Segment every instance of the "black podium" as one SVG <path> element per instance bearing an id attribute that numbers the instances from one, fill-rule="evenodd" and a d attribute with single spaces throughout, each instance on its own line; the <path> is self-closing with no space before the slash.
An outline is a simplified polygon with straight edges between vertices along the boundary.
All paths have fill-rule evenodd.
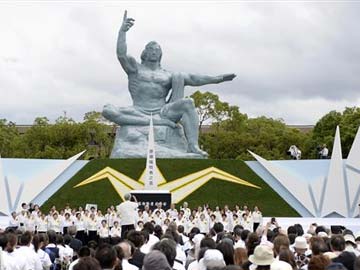
<path id="1" fill-rule="evenodd" d="M 143 210 L 146 204 L 148 204 L 151 210 L 155 210 L 157 203 L 161 202 L 162 204 L 162 209 L 166 210 L 170 208 L 171 200 L 171 194 L 169 191 L 165 190 L 135 190 L 131 191 L 131 195 L 134 195 L 137 199 L 139 206 L 139 208 Z"/>

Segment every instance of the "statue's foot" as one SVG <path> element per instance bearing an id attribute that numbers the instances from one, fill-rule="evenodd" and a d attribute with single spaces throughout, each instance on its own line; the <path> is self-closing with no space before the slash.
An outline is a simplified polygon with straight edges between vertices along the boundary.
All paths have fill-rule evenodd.
<path id="1" fill-rule="evenodd" d="M 208 157 L 208 153 L 200 149 L 200 147 L 198 145 L 190 144 L 188 146 L 188 152 L 197 154 L 201 155 L 205 157 Z"/>
<path id="2" fill-rule="evenodd" d="M 168 126 L 172 128 L 177 128 L 177 124 L 176 123 L 172 121 L 167 119 L 162 118 L 160 119 L 153 119 L 154 126 L 155 125 L 163 125 Z"/>

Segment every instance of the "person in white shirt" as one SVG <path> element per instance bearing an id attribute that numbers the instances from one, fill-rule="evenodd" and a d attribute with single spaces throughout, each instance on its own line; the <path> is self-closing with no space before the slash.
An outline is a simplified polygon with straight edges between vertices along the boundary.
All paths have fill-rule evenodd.
<path id="1" fill-rule="evenodd" d="M 125 201 L 120 204 L 117 208 L 118 213 L 120 217 L 121 223 L 121 238 L 125 238 L 127 232 L 133 229 L 135 229 L 135 225 L 137 216 L 137 211 L 138 205 L 137 200 L 135 196 L 131 196 L 131 194 L 125 194 L 124 197 Z M 134 202 L 130 201 L 131 198 L 133 198 Z"/>
<path id="2" fill-rule="evenodd" d="M 48 229 L 48 219 L 45 214 L 44 214 L 40 212 L 39 211 L 40 217 L 38 217 L 36 221 L 37 231 L 39 233 L 46 233 Z"/>
<path id="3" fill-rule="evenodd" d="M 221 219 L 222 214 L 218 205 L 217 207 L 216 205 L 215 210 L 213 213 L 214 214 L 216 218 L 216 222 L 220 222 L 222 218 Z"/>
<path id="4" fill-rule="evenodd" d="M 102 220 L 101 225 L 98 230 L 98 233 L 100 240 L 101 243 L 108 242 L 109 242 L 110 230 L 107 224 L 107 222 L 106 220 Z"/>
<path id="5" fill-rule="evenodd" d="M 261 219 L 263 219 L 262 214 L 258 207 L 256 205 L 254 208 L 254 212 L 253 210 L 252 214 L 253 230 L 255 233 L 260 224 L 262 224 L 263 220 Z"/>
<path id="6" fill-rule="evenodd" d="M 36 253 L 30 246 L 32 239 L 32 235 L 30 232 L 26 232 L 21 235 L 20 240 L 21 245 L 20 248 L 16 249 L 14 252 L 14 256 L 16 259 L 20 258 L 25 259 L 26 266 L 26 270 L 43 270 L 42 265 L 40 259 Z"/>
<path id="7" fill-rule="evenodd" d="M 113 227 L 114 222 L 116 219 L 117 218 L 116 213 L 115 211 L 111 210 L 111 208 L 107 208 L 107 214 L 105 216 L 106 221 L 107 219 L 107 223 L 110 229 Z"/>
<path id="8" fill-rule="evenodd" d="M 25 229 L 27 231 L 31 231 L 29 232 L 34 233 L 36 229 L 36 221 L 34 216 L 29 212 L 27 212 L 26 217 L 24 221 Z"/>
<path id="9" fill-rule="evenodd" d="M 190 215 L 188 220 L 187 221 L 184 226 L 185 227 L 185 231 L 189 234 L 192 229 L 192 228 L 197 227 L 197 221 L 194 217 L 193 215 Z"/>
<path id="10" fill-rule="evenodd" d="M 69 265 L 72 261 L 72 259 L 74 252 L 73 250 L 69 245 L 71 241 L 71 238 L 68 234 L 66 237 L 66 242 L 62 235 L 57 235 L 57 246 L 59 250 L 59 258 L 62 263 L 62 265 Z"/>
<path id="11" fill-rule="evenodd" d="M 165 212 L 169 213 L 169 216 L 171 220 L 172 221 L 176 220 L 178 216 L 178 212 L 176 208 L 175 209 L 175 205 L 173 202 L 170 206 L 170 209 L 169 209 Z"/>
<path id="12" fill-rule="evenodd" d="M 208 234 L 209 232 L 209 222 L 210 221 L 206 220 L 205 215 L 204 213 L 201 213 L 200 216 L 199 220 L 198 218 L 197 226 L 200 230 L 200 232 L 204 234 Z"/>
<path id="13" fill-rule="evenodd" d="M 69 227 L 73 225 L 73 222 L 71 218 L 71 213 L 67 212 L 65 212 L 65 217 L 62 221 L 62 231 L 64 235 L 67 234 L 68 230 Z"/>
<path id="14" fill-rule="evenodd" d="M 76 213 L 76 218 L 74 222 L 74 224 L 76 228 L 76 238 L 85 243 L 85 233 L 86 225 L 82 217 L 81 211 Z"/>
<path id="15" fill-rule="evenodd" d="M 141 220 L 140 219 L 137 223 L 136 229 L 137 231 L 141 231 L 144 227 L 144 222 Z"/>
<path id="16" fill-rule="evenodd" d="M 114 244 L 118 243 L 120 241 L 121 233 L 121 227 L 119 226 L 119 222 L 117 221 L 115 221 L 113 225 L 113 226 L 110 231 L 111 243 Z"/>
<path id="17" fill-rule="evenodd" d="M 163 224 L 163 219 L 160 211 L 159 210 L 155 210 L 155 215 L 153 217 L 153 221 L 154 221 L 156 225 L 158 225 L 162 226 Z"/>
<path id="18" fill-rule="evenodd" d="M 154 235 L 154 225 L 150 222 L 148 222 L 144 224 L 144 231 L 146 231 L 145 234 L 148 233 L 148 240 L 146 236 L 145 239 L 145 243 L 141 246 L 140 251 L 144 253 L 145 254 L 149 253 L 152 247 L 155 243 L 159 242 L 159 238 L 158 237 Z"/>
<path id="19" fill-rule="evenodd" d="M 189 207 L 188 209 L 188 204 L 189 203 L 185 202 L 183 203 L 183 207 L 179 209 L 182 210 L 184 212 L 184 216 L 187 218 L 189 218 L 190 214 L 191 216 L 191 211 Z"/>
<path id="20" fill-rule="evenodd" d="M 253 226 L 251 217 L 248 214 L 248 212 L 246 212 L 242 214 L 242 219 L 241 224 L 243 227 L 243 228 L 252 232 L 253 230 Z"/>
<path id="21" fill-rule="evenodd" d="M 323 145 L 319 153 L 320 159 L 327 159 L 328 157 L 329 151 L 326 145 L 327 144 L 323 144 Z"/>
<path id="22" fill-rule="evenodd" d="M 41 262 L 43 269 L 44 270 L 49 270 L 52 265 L 52 263 L 49 254 L 48 254 L 43 250 L 41 249 L 45 246 L 46 246 L 47 241 L 47 237 L 44 233 L 40 233 L 42 234 L 34 235 L 33 240 L 33 246 L 32 246 L 34 250 L 38 256 Z"/>
<path id="23" fill-rule="evenodd" d="M 22 270 L 19 263 L 16 259 L 9 255 L 10 254 L 6 251 L 4 250 L 7 248 L 8 244 L 8 236 L 5 234 L 0 234 L 0 269 L 3 270 Z"/>
<path id="24" fill-rule="evenodd" d="M 16 229 L 19 227 L 19 220 L 17 216 L 16 212 L 13 212 L 12 211 L 11 216 L 9 220 L 9 227 Z"/>
<path id="25" fill-rule="evenodd" d="M 78 263 L 81 258 L 89 257 L 91 255 L 91 251 L 90 250 L 87 246 L 84 246 L 80 248 L 79 253 L 79 258 L 75 260 L 69 265 L 69 269 L 67 270 L 73 270 L 73 267 Z"/>
<path id="26" fill-rule="evenodd" d="M 62 222 L 61 221 L 57 212 L 54 212 L 53 216 L 52 214 L 52 218 L 49 218 L 48 223 L 48 230 L 52 230 L 56 232 L 56 233 L 60 233 L 61 231 Z"/>
<path id="27" fill-rule="evenodd" d="M 97 221 L 93 212 L 92 214 L 91 212 L 90 217 L 86 224 L 86 228 L 88 236 L 88 241 L 97 241 L 97 232 L 98 230 Z"/>
<path id="28" fill-rule="evenodd" d="M 123 259 L 122 260 L 122 269 L 125 270 L 138 270 L 138 267 L 129 263 L 128 261 L 131 257 L 131 245 L 126 241 L 124 241 L 119 244 L 119 245 L 123 251 L 124 255 Z"/>

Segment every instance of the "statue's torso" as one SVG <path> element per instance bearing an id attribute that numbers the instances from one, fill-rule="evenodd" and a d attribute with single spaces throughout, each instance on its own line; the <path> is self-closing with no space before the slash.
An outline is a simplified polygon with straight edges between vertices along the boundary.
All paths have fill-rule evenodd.
<path id="1" fill-rule="evenodd" d="M 148 109 L 149 111 L 153 111 L 161 108 L 165 105 L 166 101 L 166 97 L 168 93 L 171 88 L 171 82 L 172 74 L 167 71 L 162 69 L 152 70 L 143 65 L 138 64 L 137 68 L 137 72 L 129 75 L 129 90 L 133 100 L 134 106 L 140 107 L 143 109 Z"/>

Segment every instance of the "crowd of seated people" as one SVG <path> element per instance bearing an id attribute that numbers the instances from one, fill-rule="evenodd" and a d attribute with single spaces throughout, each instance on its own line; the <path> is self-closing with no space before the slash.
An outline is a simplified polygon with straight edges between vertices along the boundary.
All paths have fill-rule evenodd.
<path id="1" fill-rule="evenodd" d="M 360 270 L 360 233 L 351 231 L 341 227 L 332 230 L 314 223 L 308 228 L 303 228 L 299 223 L 284 229 L 273 219 L 267 223 L 263 223 L 261 213 L 256 206 L 251 213 L 246 207 L 231 209 L 227 207 L 211 209 L 205 206 L 192 211 L 185 202 L 178 211 L 173 204 L 166 212 L 160 203 L 152 212 L 146 205 L 144 210 L 139 210 L 136 230 L 128 231 L 125 238 L 121 238 L 121 228 L 119 224 L 121 218 L 114 207 L 109 207 L 104 215 L 98 210 L 94 208 L 87 210 L 80 207 L 73 211 L 68 204 L 63 210 L 57 211 L 54 206 L 47 215 L 42 214 L 39 207 L 23 205 L 21 212 L 13 214 L 8 227 L 0 233 L 0 270 L 40 270 L 44 269 L 57 270 L 63 269 L 84 270 L 90 269 L 157 270 L 220 270 L 230 269 L 255 270 Z"/>

